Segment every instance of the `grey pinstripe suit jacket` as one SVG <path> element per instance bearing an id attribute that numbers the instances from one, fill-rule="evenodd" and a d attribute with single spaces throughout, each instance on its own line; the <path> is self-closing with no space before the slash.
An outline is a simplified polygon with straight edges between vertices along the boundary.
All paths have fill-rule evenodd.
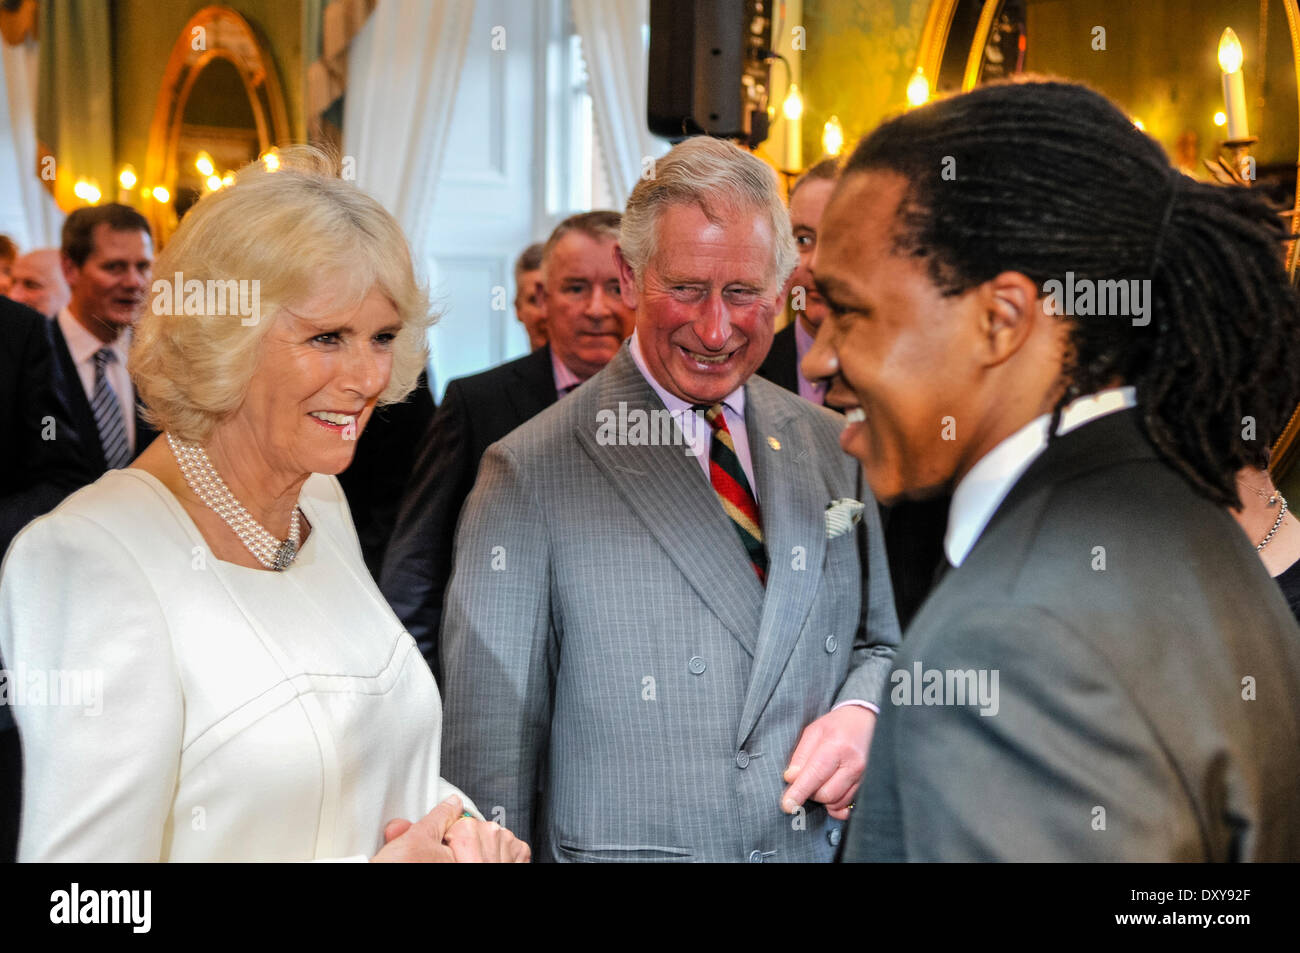
<path id="1" fill-rule="evenodd" d="M 600 409 L 664 409 L 625 348 L 598 376 L 490 448 L 462 516 L 443 623 L 444 770 L 484 811 L 533 844 L 535 858 L 554 861 L 829 861 L 839 840 L 839 824 L 811 801 L 804 817 L 781 812 L 782 774 L 802 730 L 841 699 L 880 700 L 899 636 L 876 506 L 867 499 L 864 545 L 853 533 L 827 540 L 823 512 L 830 499 L 854 496 L 857 467 L 837 446 L 842 420 L 755 376 L 746 384 L 746 417 L 757 490 L 771 566 L 766 591 L 759 583 L 698 462 L 681 446 L 602 445 L 596 436 Z"/>

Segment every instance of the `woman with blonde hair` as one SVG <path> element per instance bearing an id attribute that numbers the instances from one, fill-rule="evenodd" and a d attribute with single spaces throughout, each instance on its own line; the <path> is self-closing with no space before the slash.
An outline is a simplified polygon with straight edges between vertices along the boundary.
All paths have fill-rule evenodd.
<path id="1" fill-rule="evenodd" d="M 284 151 L 278 172 L 250 165 L 229 188 L 207 195 L 190 211 L 157 261 L 151 302 L 137 326 L 129 364 L 135 385 L 163 435 L 127 469 L 113 470 L 22 531 L 9 552 L 0 578 L 0 654 L 30 682 L 58 683 L 60 692 L 14 708 L 26 762 L 19 860 L 527 860 L 528 847 L 480 815 L 439 773 L 441 709 L 437 688 L 413 641 L 382 598 L 367 570 L 336 474 L 349 466 L 358 437 L 377 405 L 404 399 L 424 365 L 429 309 L 399 226 L 377 202 L 331 174 L 324 156 L 302 147 Z"/>

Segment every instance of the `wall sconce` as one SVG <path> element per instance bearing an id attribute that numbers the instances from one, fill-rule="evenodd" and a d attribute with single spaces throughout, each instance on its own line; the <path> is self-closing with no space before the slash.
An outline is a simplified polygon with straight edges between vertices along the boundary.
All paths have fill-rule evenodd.
<path id="1" fill-rule="evenodd" d="M 195 163 L 196 168 L 203 177 L 209 177 L 213 175 L 215 171 L 215 167 L 211 156 L 205 151 L 200 151 L 197 156 Z"/>
<path id="2" fill-rule="evenodd" d="M 785 129 L 785 146 L 782 157 L 782 164 L 784 172 L 796 172 L 802 169 L 801 128 L 801 119 L 804 108 L 802 96 L 792 78 L 792 71 L 788 60 L 782 54 L 766 48 L 759 53 L 766 60 L 779 60 L 785 68 L 786 86 L 787 91 L 782 104 L 782 113 L 786 122 Z"/>
<path id="3" fill-rule="evenodd" d="M 1244 57 L 1240 42 L 1234 31 L 1229 27 L 1224 30 L 1218 46 L 1218 60 L 1221 67 L 1228 141 L 1249 138 L 1244 87 L 1244 77 L 1242 68 Z"/>

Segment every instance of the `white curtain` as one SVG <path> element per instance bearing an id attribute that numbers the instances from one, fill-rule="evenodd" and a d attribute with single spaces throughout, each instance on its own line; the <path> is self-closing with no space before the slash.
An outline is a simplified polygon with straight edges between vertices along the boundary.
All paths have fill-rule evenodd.
<path id="1" fill-rule="evenodd" d="M 38 176 L 35 119 L 38 42 L 30 39 L 14 47 L 0 40 L 0 55 L 3 59 L 3 71 L 0 75 L 0 95 L 8 102 L 7 115 L 0 115 L 0 230 L 18 242 L 21 254 L 35 248 L 58 247 L 63 215 Z"/>
<path id="2" fill-rule="evenodd" d="M 417 268 L 423 270 L 427 257 L 429 221 L 444 155 L 474 11 L 474 0 L 379 0 L 376 10 L 350 46 L 343 123 L 343 154 L 353 160 L 357 185 L 376 197 L 397 219 L 410 239 Z"/>
<path id="3" fill-rule="evenodd" d="M 667 141 L 651 135 L 646 120 L 647 98 L 648 51 L 646 43 L 649 11 L 648 0 L 571 0 L 572 17 L 580 40 L 591 92 L 595 127 L 607 168 L 610 185 L 620 207 L 626 200 L 642 173 L 645 157 L 662 155 L 668 148 Z"/>

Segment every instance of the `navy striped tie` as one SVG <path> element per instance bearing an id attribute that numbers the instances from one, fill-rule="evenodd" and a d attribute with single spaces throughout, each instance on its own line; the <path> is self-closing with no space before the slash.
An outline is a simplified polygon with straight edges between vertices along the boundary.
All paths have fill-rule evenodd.
<path id="1" fill-rule="evenodd" d="M 120 403 L 116 394 L 106 376 L 106 367 L 118 359 L 111 347 L 103 347 L 94 354 L 95 367 L 94 390 L 91 405 L 108 469 L 116 469 L 128 466 L 132 459 L 132 455 Z"/>

